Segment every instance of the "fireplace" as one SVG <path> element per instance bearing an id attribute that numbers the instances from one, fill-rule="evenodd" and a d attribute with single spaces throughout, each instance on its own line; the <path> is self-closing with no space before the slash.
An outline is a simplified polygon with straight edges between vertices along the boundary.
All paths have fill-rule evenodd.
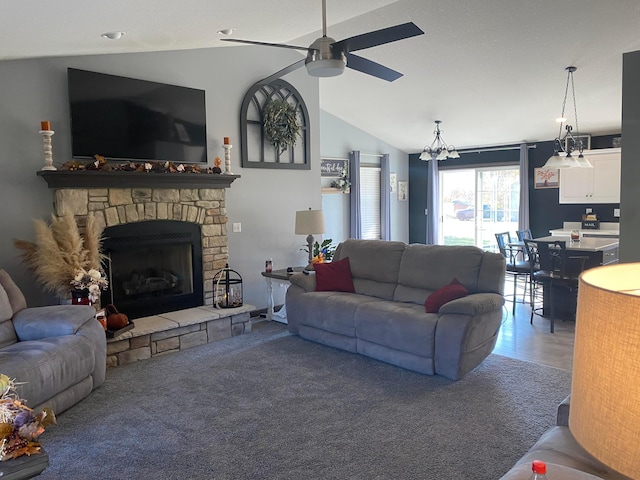
<path id="1" fill-rule="evenodd" d="M 37 172 L 54 191 L 54 214 L 59 217 L 71 211 L 81 226 L 88 215 L 93 215 L 100 226 L 104 227 L 105 245 L 119 270 L 121 263 L 125 265 L 119 272 L 112 271 L 113 266 L 106 265 L 112 278 L 115 273 L 113 290 L 102 297 L 103 307 L 113 302 L 118 309 L 132 318 L 184 309 L 193 306 L 213 306 L 213 276 L 228 263 L 225 190 L 240 175 L 210 174 L 176 174 L 111 171 L 68 171 L 58 170 Z M 162 261 L 151 265 L 136 263 L 145 258 Z"/>
<path id="2" fill-rule="evenodd" d="M 201 230 L 199 225 L 187 222 L 168 220 L 153 220 L 108 227 L 104 232 L 103 250 L 107 257 L 106 268 L 109 281 L 109 289 L 103 293 L 101 300 L 103 305 L 111 303 L 131 318 L 135 318 L 204 305 L 203 287 Z"/>

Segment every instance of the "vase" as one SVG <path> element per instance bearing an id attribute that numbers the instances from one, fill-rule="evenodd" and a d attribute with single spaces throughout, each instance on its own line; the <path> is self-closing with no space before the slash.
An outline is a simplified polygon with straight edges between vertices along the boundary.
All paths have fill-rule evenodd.
<path id="1" fill-rule="evenodd" d="M 85 289 L 84 290 L 76 289 L 71 290 L 71 301 L 72 305 L 92 305 L 89 297 L 89 291 Z"/>

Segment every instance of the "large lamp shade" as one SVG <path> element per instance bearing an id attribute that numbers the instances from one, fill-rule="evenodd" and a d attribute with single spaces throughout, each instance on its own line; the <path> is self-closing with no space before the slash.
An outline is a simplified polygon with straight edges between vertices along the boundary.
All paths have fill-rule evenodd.
<path id="1" fill-rule="evenodd" d="M 604 464 L 631 478 L 640 478 L 640 262 L 599 267 L 587 270 L 581 275 L 579 284 L 569 428 L 580 445 Z"/>
<path id="2" fill-rule="evenodd" d="M 323 210 L 310 210 L 296 211 L 295 234 L 299 235 L 320 234 L 324 233 L 325 229 Z"/>

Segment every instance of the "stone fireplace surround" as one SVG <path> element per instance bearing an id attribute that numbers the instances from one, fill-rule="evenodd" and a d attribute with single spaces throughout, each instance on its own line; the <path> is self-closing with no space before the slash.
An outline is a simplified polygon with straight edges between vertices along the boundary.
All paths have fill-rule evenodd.
<path id="1" fill-rule="evenodd" d="M 176 220 L 199 225 L 202 237 L 203 296 L 205 305 L 199 307 L 173 312 L 168 312 L 135 320 L 136 328 L 108 341 L 107 366 L 114 366 L 249 332 L 251 328 L 249 313 L 254 307 L 247 305 L 231 309 L 217 309 L 213 307 L 213 277 L 228 261 L 225 191 L 238 176 L 210 174 L 76 171 L 41 171 L 37 174 L 43 177 L 54 191 L 53 215 L 61 216 L 68 212 L 72 212 L 81 228 L 85 225 L 87 216 L 93 214 L 99 225 L 105 228 L 129 223 L 158 220 Z"/>

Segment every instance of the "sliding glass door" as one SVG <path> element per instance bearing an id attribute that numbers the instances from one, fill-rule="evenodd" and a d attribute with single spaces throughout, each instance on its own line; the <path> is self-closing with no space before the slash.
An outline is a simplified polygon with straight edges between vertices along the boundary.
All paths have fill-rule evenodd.
<path id="1" fill-rule="evenodd" d="M 439 244 L 448 245 L 474 245 L 486 250 L 497 250 L 495 232 L 510 232 L 514 238 L 518 225 L 519 189 L 519 171 L 518 166 L 471 168 L 440 171 L 440 205 L 441 219 Z"/>

